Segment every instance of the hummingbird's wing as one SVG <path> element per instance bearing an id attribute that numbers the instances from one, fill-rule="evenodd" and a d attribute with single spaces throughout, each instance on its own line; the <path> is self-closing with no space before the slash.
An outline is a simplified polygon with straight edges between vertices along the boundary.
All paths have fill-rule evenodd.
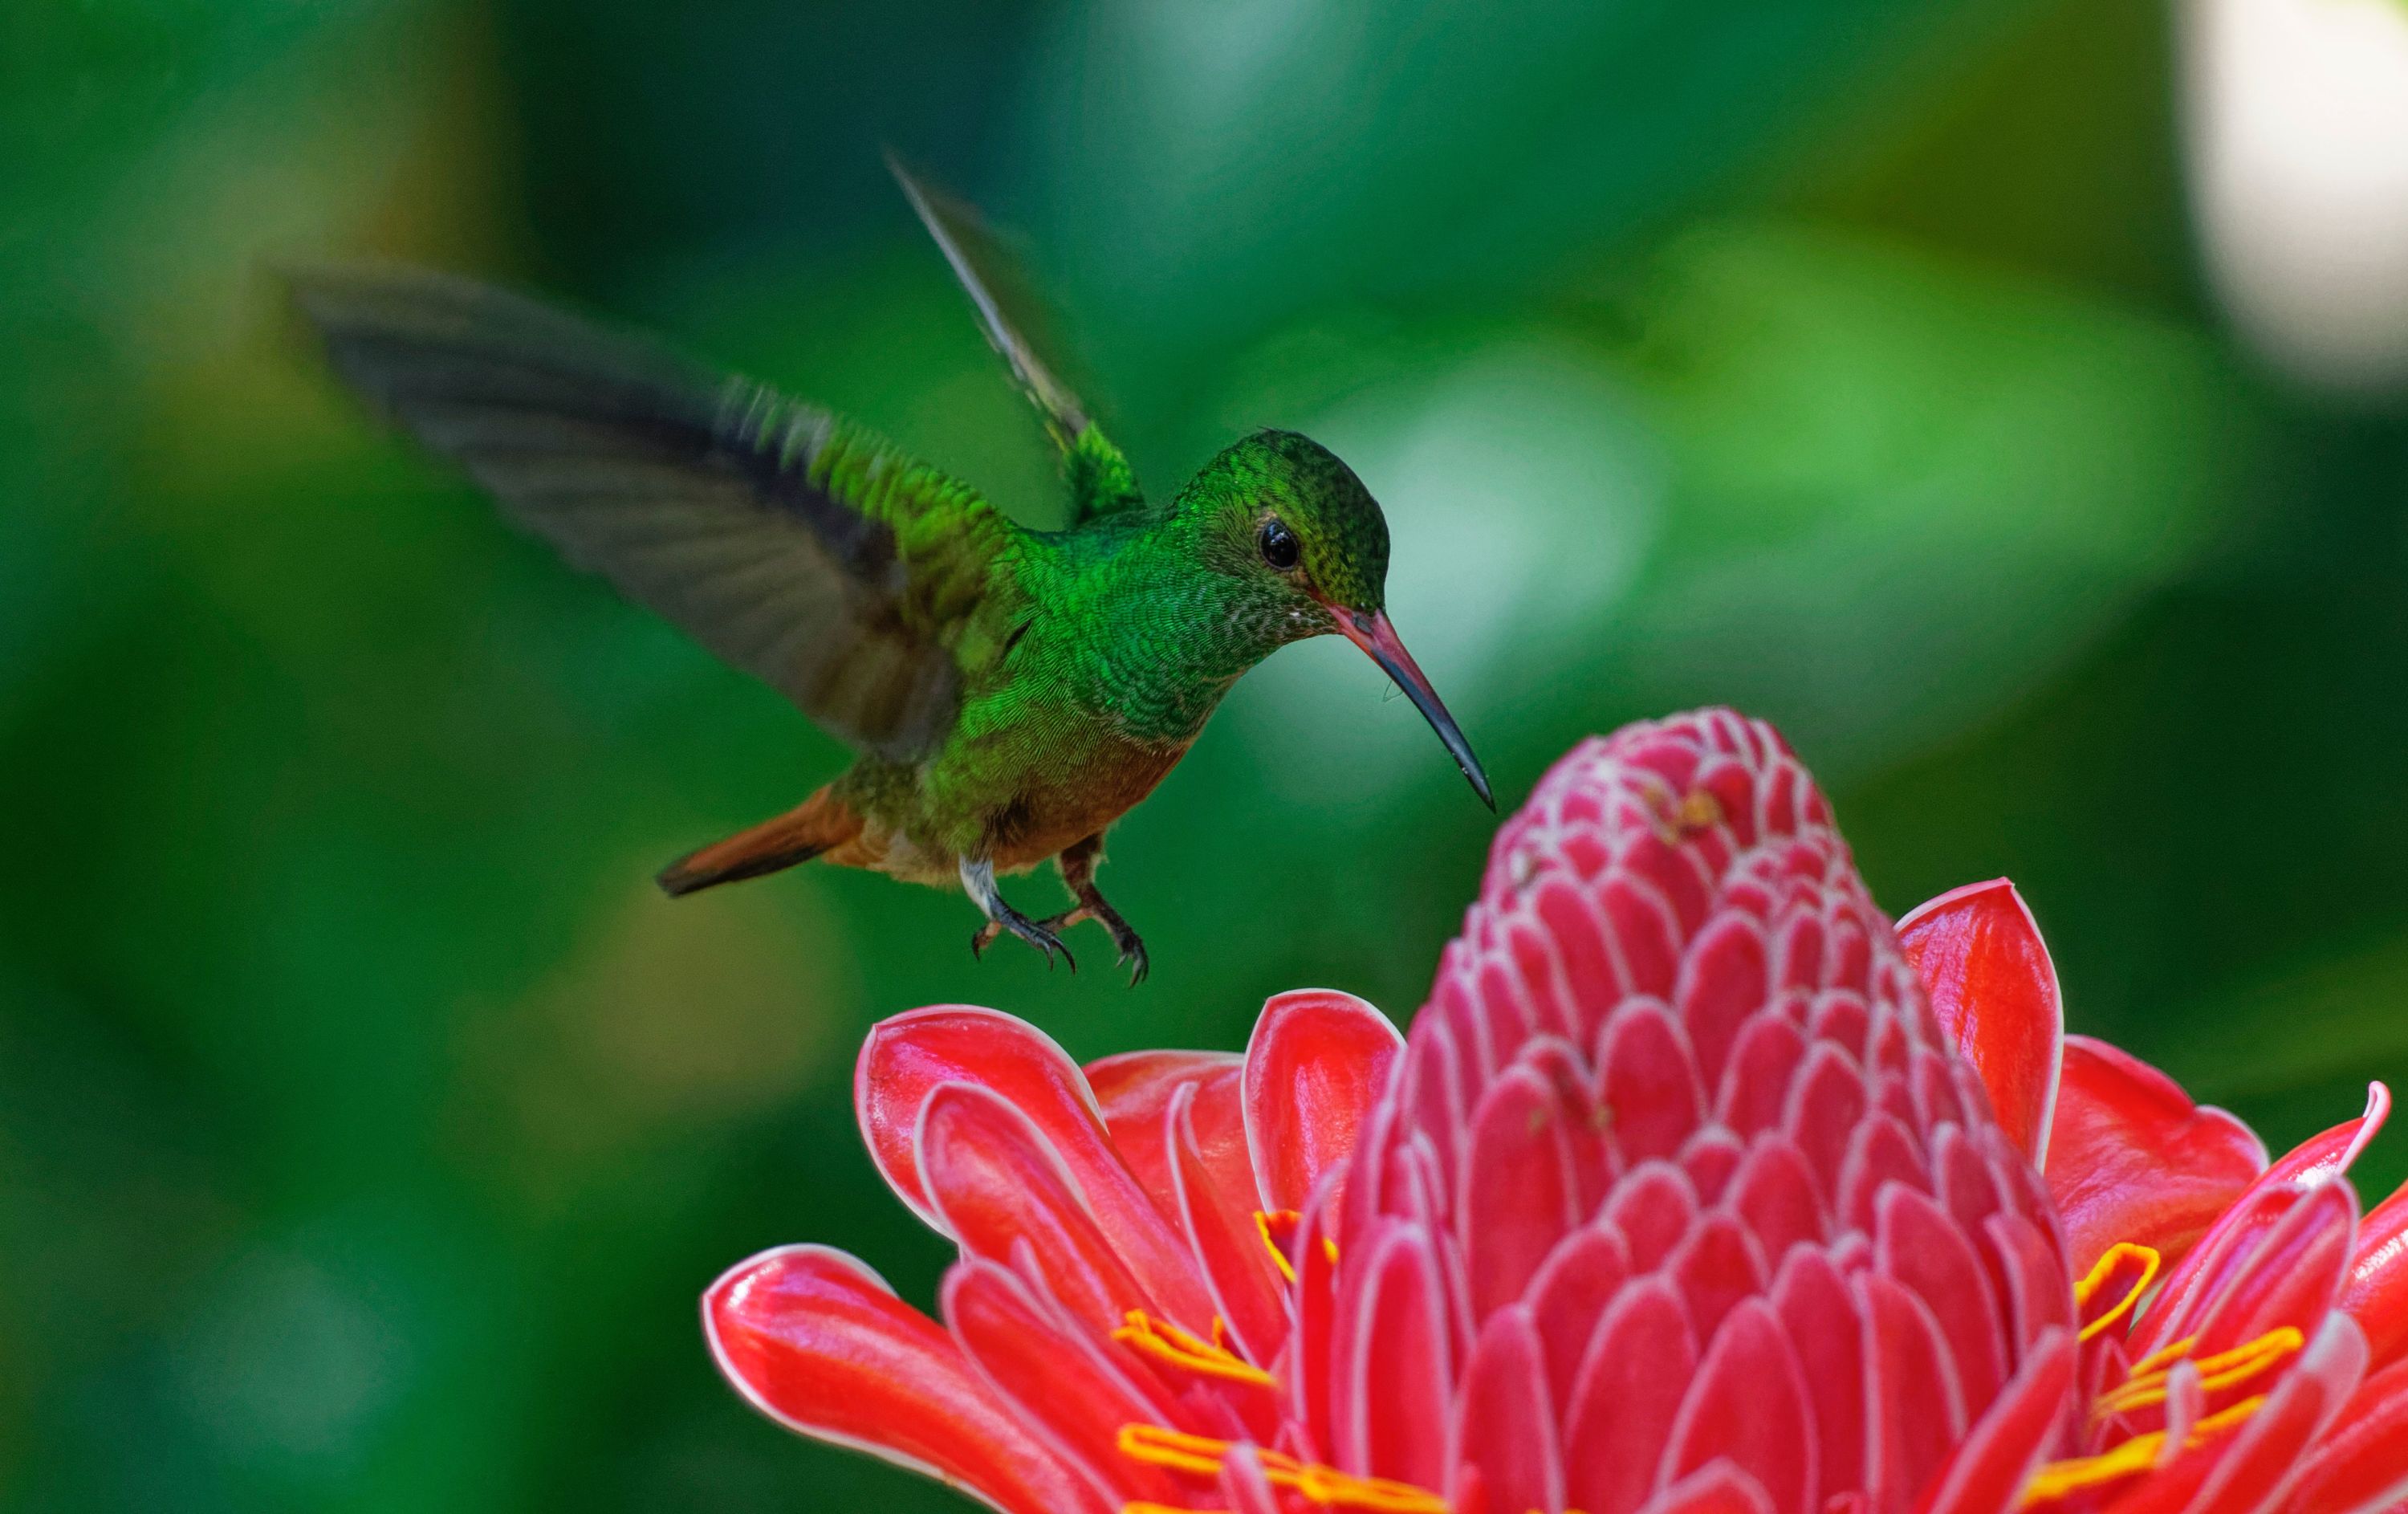
<path id="1" fill-rule="evenodd" d="M 1020 388 L 1041 413 L 1048 435 L 1061 452 L 1071 494 L 1071 526 L 1141 506 L 1145 503 L 1125 455 L 1097 427 L 1089 410 L 1057 375 L 1025 332 L 1040 327 L 1029 284 L 1014 259 L 973 208 L 921 181 L 890 151 L 886 163 L 908 200 L 948 262 L 977 311 L 988 341 L 1005 360 Z"/>
<path id="2" fill-rule="evenodd" d="M 1026 534 L 970 490 L 855 427 L 745 380 L 719 378 L 658 351 L 532 301 L 450 276 L 402 267 L 333 267 L 289 273 L 296 303 L 322 333 L 334 368 L 376 405 L 491 490 L 511 517 L 724 657 L 778 687 L 815 721 L 855 745 L 900 760 L 926 754 L 949 732 L 958 708 L 959 657 L 978 648 L 972 619 Z"/>

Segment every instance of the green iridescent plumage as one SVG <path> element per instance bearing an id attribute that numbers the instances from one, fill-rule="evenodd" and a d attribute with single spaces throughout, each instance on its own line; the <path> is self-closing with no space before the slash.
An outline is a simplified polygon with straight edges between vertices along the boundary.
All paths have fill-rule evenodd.
<path id="1" fill-rule="evenodd" d="M 1385 619 L 1388 532 L 1376 502 L 1344 463 L 1303 436 L 1266 430 L 1228 447 L 1167 504 L 1148 504 L 1121 453 L 1027 343 L 1005 306 L 992 247 L 967 212 L 897 174 L 1061 454 L 1071 523 L 1053 533 L 1020 526 L 971 490 L 863 428 L 746 380 L 725 379 L 521 297 L 419 269 L 337 267 L 293 274 L 296 301 L 322 334 L 331 362 L 362 394 L 489 488 L 514 519 L 786 696 L 861 753 L 855 765 L 793 812 L 672 864 L 661 880 L 673 894 L 763 873 L 811 858 L 967 888 L 989 919 L 977 945 L 1008 929 L 1052 954 L 1066 925 L 1096 917 L 1142 976 L 1143 946 L 1093 883 L 1105 829 L 1168 772 L 1236 679 L 1283 643 L 1336 630 L 1355 640 L 1407 688 L 1486 799 L 1485 778 Z M 1078 905 L 1046 923 L 1027 920 L 1002 901 L 993 877 L 1056 858 Z"/>

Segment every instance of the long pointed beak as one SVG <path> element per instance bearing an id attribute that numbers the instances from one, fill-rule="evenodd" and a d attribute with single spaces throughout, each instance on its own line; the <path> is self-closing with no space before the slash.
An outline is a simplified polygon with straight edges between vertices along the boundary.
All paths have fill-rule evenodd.
<path id="1" fill-rule="evenodd" d="M 1333 610 L 1340 631 L 1363 650 L 1399 685 L 1433 728 L 1482 801 L 1494 811 L 1496 806 L 1487 779 L 1469 744 L 1426 676 L 1404 647 L 1384 611 L 1367 614 L 1342 609 Z"/>

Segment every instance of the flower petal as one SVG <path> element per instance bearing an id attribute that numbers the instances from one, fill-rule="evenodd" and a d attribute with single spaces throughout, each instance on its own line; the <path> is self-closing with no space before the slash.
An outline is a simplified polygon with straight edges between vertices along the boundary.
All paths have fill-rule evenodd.
<path id="1" fill-rule="evenodd" d="M 2408 1185 L 2403 1187 L 2364 1217 L 2358 1229 L 2357 1247 L 2340 1305 L 2357 1320 L 2368 1339 L 2372 1365 L 2385 1367 L 2408 1351 Z"/>
<path id="2" fill-rule="evenodd" d="M 724 1376 L 753 1406 L 791 1429 L 943 1478 L 1010 1514 L 1104 1513 L 1114 1507 L 1038 1441 L 975 1375 L 953 1339 L 934 1321 L 901 1302 L 871 1269 L 850 1256 L 818 1246 L 795 1246 L 766 1252 L 738 1264 L 712 1284 L 703 1296 L 703 1324 L 710 1349 Z"/>
<path id="3" fill-rule="evenodd" d="M 1467 1363 L 1457 1403 L 1450 1464 L 1458 1481 L 1468 1469 L 1476 1471 L 1492 1508 L 1516 1510 L 1555 1510 L 1564 1507 L 1564 1477 L 1543 1347 L 1528 1305 L 1512 1305 L 1494 1314 L 1484 1328 Z"/>
<path id="4" fill-rule="evenodd" d="M 1166 1125 L 1172 1098 L 1182 1088 L 1195 1087 L 1197 1150 L 1216 1184 L 1243 1198 L 1249 1212 L 1255 1206 L 1251 1161 L 1246 1146 L 1240 1092 L 1243 1059 L 1235 1054 L 1172 1050 L 1140 1050 L 1101 1059 L 1083 1069 L 1115 1149 L 1140 1185 L 1174 1226 Z"/>
<path id="5" fill-rule="evenodd" d="M 1104 1238 L 1066 1167 L 1039 1132 L 1015 1105 L 977 1084 L 947 1083 L 931 1091 L 924 1104 L 916 1147 L 931 1207 L 968 1257 L 1025 1265 L 1070 1314 L 1094 1332 L 1110 1334 L 1130 1310 L 1166 1311 Z M 1178 1319 L 1190 1330 L 1209 1329 L 1209 1305 L 1199 1321 L 1193 1307 Z"/>
<path id="6" fill-rule="evenodd" d="M 2035 921 L 2014 886 L 2002 877 L 1946 892 L 1909 913 L 1896 926 L 1899 944 L 1921 980 L 1942 1031 L 1978 1069 L 2000 1127 L 2034 1164 L 2044 1169 L 2058 1086 L 2064 1012 L 2056 972 Z"/>
<path id="7" fill-rule="evenodd" d="M 1060 1326 L 1019 1276 L 992 1262 L 967 1261 L 951 1269 L 941 1289 L 944 1316 L 962 1349 L 998 1398 L 1013 1406 L 1064 1463 L 1080 1471 L 1096 1492 L 1116 1506 L 1133 1498 L 1169 1503 L 1179 1495 L 1179 1486 L 1166 1471 L 1125 1455 L 1117 1445 L 1120 1429 L 1128 1424 L 1173 1425 L 1173 1408 L 1140 1373 L 1124 1370 L 1086 1331 Z"/>
<path id="8" fill-rule="evenodd" d="M 2399 1363 L 2367 1379 L 2352 1397 L 2334 1430 L 2318 1442 L 2313 1463 L 2285 1502 L 2286 1514 L 2356 1514 L 2390 1508 L 2408 1495 L 2408 1363 Z"/>
<path id="9" fill-rule="evenodd" d="M 2058 1329 L 2038 1343 L 2020 1371 L 1949 1457 L 1917 1514 L 2005 1514 L 2016 1507 L 2019 1493 L 2071 1406 L 2076 1341 L 2071 1333 Z"/>
<path id="10" fill-rule="evenodd" d="M 1321 1175 L 1353 1153 L 1365 1117 L 1384 1089 L 1403 1041 L 1391 1021 L 1360 998 L 1330 990 L 1297 990 L 1268 1000 L 1250 1039 L 1245 1060 L 1243 1092 L 1245 1126 L 1261 1206 L 1268 1210 L 1301 1209 Z"/>
<path id="11" fill-rule="evenodd" d="M 1181 1087 L 1172 1103 L 1167 1141 L 1175 1205 L 1183 1232 L 1197 1259 L 1213 1305 L 1245 1355 L 1254 1364 L 1268 1366 L 1286 1339 L 1289 1323 L 1273 1262 L 1250 1207 L 1241 1207 L 1242 1199 L 1222 1186 L 1197 1132 L 1197 1106 L 1203 1093 L 1200 1084 Z M 1252 1178 L 1248 1176 L 1242 1197 L 1252 1198 Z"/>
<path id="12" fill-rule="evenodd" d="M 2196 1105 L 2170 1077 L 2115 1047 L 2082 1035 L 2065 1037 L 2061 1086 L 2049 1145 L 2048 1185 L 2065 1225 L 2073 1275 L 2082 1275 L 2114 1244 L 2127 1241 L 2152 1247 L 2172 1266 L 2268 1165 L 2264 1147 L 2243 1123 L 2220 1109 Z"/>
<path id="13" fill-rule="evenodd" d="M 1602 1318 L 1576 1378 L 1564 1429 L 1568 1506 L 1593 1514 L 1634 1514 L 1653 1493 L 1656 1467 L 1698 1362 L 1696 1343 L 1683 1304 L 1666 1281 L 1652 1277 L 1626 1288 Z"/>
<path id="14" fill-rule="evenodd" d="M 1368 1248 L 1363 1263 L 1349 1262 L 1341 1268 L 1332 1350 L 1331 1415 L 1337 1462 L 1346 1471 L 1431 1488 L 1443 1487 L 1454 1373 L 1445 1291 L 1433 1234 L 1422 1225 L 1391 1219 L 1360 1243 Z"/>
<path id="15" fill-rule="evenodd" d="M 1716 1334 L 1687 1391 L 1665 1449 L 1661 1479 L 1670 1482 L 1722 1459 L 1745 1473 L 1764 1491 L 1775 1514 L 1807 1514 L 1817 1486 L 1816 1448 L 1801 1366 L 1772 1309 L 1760 1298 L 1750 1298 L 1734 1308 Z"/>
<path id="16" fill-rule="evenodd" d="M 2363 1339 L 2346 1316 L 2331 1315 L 2268 1399 L 2236 1432 L 2206 1441 L 2140 1482 L 2132 1491 L 2107 1507 L 2110 1514 L 2172 1514 L 2176 1510 L 2199 1510 L 2213 1514 L 2256 1514 L 2272 1506 L 2322 1432 L 2337 1417 L 2360 1380 L 2365 1358 Z"/>

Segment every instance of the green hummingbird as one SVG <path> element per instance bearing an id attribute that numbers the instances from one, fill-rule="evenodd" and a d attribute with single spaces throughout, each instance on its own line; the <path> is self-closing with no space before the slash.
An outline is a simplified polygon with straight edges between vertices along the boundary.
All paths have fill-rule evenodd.
<path id="1" fill-rule="evenodd" d="M 1165 504 L 1145 499 L 1124 455 L 1023 335 L 1008 262 L 974 213 L 891 166 L 1058 452 L 1070 504 L 1067 527 L 1047 532 L 1020 526 L 975 492 L 853 423 L 742 378 L 724 377 L 534 301 L 444 274 L 396 267 L 331 266 L 286 274 L 335 370 L 374 406 L 492 492 L 508 516 L 732 663 L 761 677 L 859 754 L 852 766 L 790 812 L 670 862 L 657 881 L 675 896 L 818 860 L 965 890 L 985 917 L 971 944 L 979 954 L 1003 930 L 1069 960 L 1058 933 L 1088 918 L 1105 926 L 1135 984 L 1147 974 L 1144 944 L 1096 884 L 1107 829 L 1165 778 L 1237 679 L 1283 644 L 1334 631 L 1359 645 L 1413 700 L 1484 803 L 1495 803 L 1473 751 L 1393 628 L 1383 602 L 1391 540 L 1381 509 L 1357 476 L 1327 449 L 1295 432 L 1263 429 L 1226 447 Z M 1009 905 L 995 880 L 1054 860 L 1074 906 L 1040 921 Z"/>

